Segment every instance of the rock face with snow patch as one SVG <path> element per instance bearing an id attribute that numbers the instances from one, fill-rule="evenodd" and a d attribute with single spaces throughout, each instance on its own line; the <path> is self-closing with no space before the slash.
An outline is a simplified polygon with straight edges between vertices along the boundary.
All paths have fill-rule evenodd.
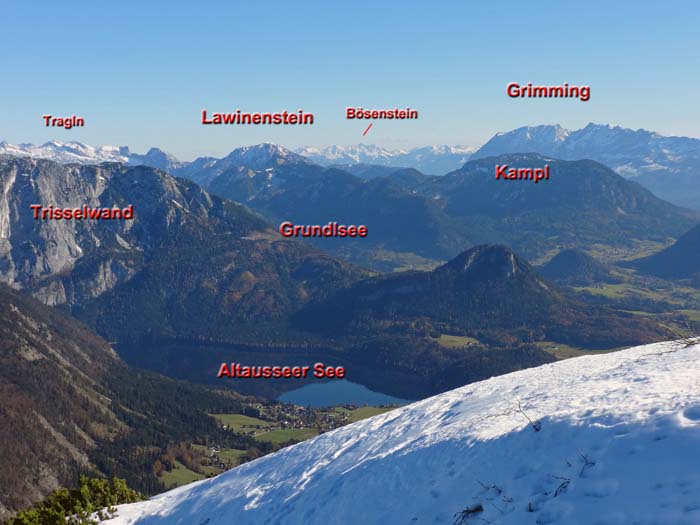
<path id="1" fill-rule="evenodd" d="M 616 524 L 700 524 L 700 343 L 681 341 L 644 346 L 606 355 L 582 357 L 494 378 L 442 394 L 334 431 L 247 464 L 210 479 L 184 486 L 144 502 L 119 507 L 109 525 L 224 524 L 277 524 L 292 525 L 378 523 L 481 523 L 516 525 L 527 523 L 553 523 L 565 525 Z"/>
<path id="2" fill-rule="evenodd" d="M 259 145 L 237 148 L 226 156 L 220 159 L 208 157 L 198 158 L 174 171 L 175 175 L 187 178 L 208 189 L 211 184 L 226 185 L 227 178 L 236 177 L 241 174 L 253 176 L 261 172 L 263 176 L 274 174 L 275 168 L 297 165 L 306 166 L 314 166 L 312 161 L 281 146 L 269 143 L 257 144 Z M 222 180 L 216 181 L 217 178 Z"/>

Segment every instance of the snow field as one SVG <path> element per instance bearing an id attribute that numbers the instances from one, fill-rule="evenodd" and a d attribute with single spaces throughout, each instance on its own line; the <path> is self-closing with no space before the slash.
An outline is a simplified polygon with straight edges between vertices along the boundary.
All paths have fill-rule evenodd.
<path id="1" fill-rule="evenodd" d="M 610 354 L 582 357 L 498 377 L 469 385 L 333 431 L 209 479 L 162 494 L 148 501 L 119 507 L 117 517 L 107 522 L 113 525 L 318 524 L 392 524 L 457 523 L 603 525 L 700 524 L 700 343 L 670 342 L 649 345 Z"/>

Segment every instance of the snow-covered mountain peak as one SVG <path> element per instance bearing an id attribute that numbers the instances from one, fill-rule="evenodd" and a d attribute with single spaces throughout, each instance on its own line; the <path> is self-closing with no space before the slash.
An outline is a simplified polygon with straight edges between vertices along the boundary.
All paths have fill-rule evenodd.
<path id="1" fill-rule="evenodd" d="M 6 154 L 14 156 L 47 159 L 61 163 L 98 164 L 104 162 L 114 162 L 134 164 L 144 164 L 162 169 L 170 169 L 183 165 L 173 156 L 156 148 L 151 148 L 145 156 L 133 153 L 125 146 L 116 146 L 108 145 L 97 147 L 89 145 L 76 141 L 70 141 L 64 142 L 52 140 L 40 145 L 25 143 L 14 145 L 4 141 L 0 143 L 0 154 Z"/>
<path id="2" fill-rule="evenodd" d="M 309 159 L 293 152 L 285 147 L 271 143 L 263 143 L 261 144 L 241 147 L 235 149 L 221 160 L 228 163 L 247 167 L 251 169 L 258 170 L 269 168 L 280 164 L 291 163 L 312 163 Z"/>
<path id="3" fill-rule="evenodd" d="M 379 161 L 388 159 L 398 154 L 406 153 L 402 151 L 395 151 L 371 144 L 359 144 L 348 146 L 333 145 L 323 148 L 314 148 L 308 147 L 298 148 L 295 150 L 298 154 L 306 156 L 324 164 L 376 163 Z"/>
<path id="4" fill-rule="evenodd" d="M 299 154 L 306 156 L 315 162 L 322 165 L 355 165 L 360 164 L 410 168 L 414 168 L 428 174 L 444 174 L 460 167 L 468 160 L 470 155 L 476 148 L 465 146 L 434 145 L 409 149 L 390 149 L 371 144 L 356 144 L 358 145 L 344 146 L 335 145 L 322 148 L 305 147 L 294 150 Z"/>
<path id="5" fill-rule="evenodd" d="M 592 159 L 608 166 L 626 178 L 634 178 L 657 195 L 678 205 L 697 208 L 700 196 L 700 186 L 697 175 L 700 164 L 700 139 L 685 137 L 664 136 L 645 129 L 632 129 L 606 124 L 590 123 L 574 132 L 557 126 L 538 126 L 521 128 L 497 134 L 473 154 L 474 158 L 490 157 L 506 153 L 538 152 L 545 155 L 566 160 Z"/>
<path id="6" fill-rule="evenodd" d="M 500 132 L 496 134 L 493 140 L 497 137 L 502 138 L 507 138 L 511 140 L 530 141 L 538 142 L 539 141 L 552 141 L 556 143 L 565 141 L 567 137 L 571 134 L 570 130 L 564 128 L 558 124 L 550 125 L 524 126 L 508 132 Z"/>
<path id="7" fill-rule="evenodd" d="M 15 156 L 22 156 L 36 158 L 47 159 L 62 163 L 69 163 L 92 164 L 103 162 L 127 162 L 130 154 L 128 148 L 111 146 L 94 147 L 75 141 L 62 142 L 58 141 L 50 141 L 40 145 L 29 144 L 25 143 L 16 145 L 5 142 L 0 143 L 0 154 L 7 154 Z"/>
<path id="8" fill-rule="evenodd" d="M 604 524 L 700 523 L 700 343 L 681 341 L 649 345 L 610 354 L 582 357 L 489 379 L 451 391 L 328 433 L 208 479 L 162 494 L 148 501 L 119 507 L 111 525 L 222 524 L 322 524 L 487 523 L 506 525 L 530 523 L 554 523 L 570 525 Z"/>

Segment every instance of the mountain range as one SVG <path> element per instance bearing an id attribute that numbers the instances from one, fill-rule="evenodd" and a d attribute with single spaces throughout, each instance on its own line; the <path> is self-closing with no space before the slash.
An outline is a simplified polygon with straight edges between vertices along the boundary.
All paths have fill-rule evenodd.
<path id="1" fill-rule="evenodd" d="M 190 162 L 180 161 L 173 155 L 155 147 L 149 149 L 145 155 L 132 152 L 127 146 L 109 146 L 95 147 L 75 141 L 64 142 L 51 141 L 40 145 L 24 143 L 16 145 L 0 141 L 0 154 L 51 160 L 62 163 L 93 164 L 103 162 L 118 162 L 134 165 L 145 165 L 168 171 L 181 170 L 182 177 L 194 172 L 200 172 L 218 162 L 218 172 L 227 166 L 245 164 L 256 170 L 256 156 L 260 156 L 259 150 L 255 149 L 247 155 L 245 153 L 250 147 L 237 148 L 233 158 L 200 157 Z M 331 146 L 324 148 L 301 147 L 289 152 L 324 166 L 365 164 L 374 166 L 393 167 L 411 167 L 428 174 L 440 175 L 462 166 L 476 148 L 472 147 L 439 145 L 422 147 L 405 150 L 391 150 L 373 145 L 359 144 L 355 146 Z"/>
<path id="2" fill-rule="evenodd" d="M 438 145 L 414 148 L 405 150 L 391 150 L 375 145 L 360 144 L 353 146 L 331 146 L 324 148 L 315 148 L 309 147 L 297 148 L 295 152 L 325 166 L 362 164 L 389 167 L 408 167 L 416 169 L 426 174 L 441 175 L 462 166 L 476 149 L 475 147 Z"/>
<path id="3" fill-rule="evenodd" d="M 512 154 L 471 160 L 462 168 L 443 177 L 434 177 L 409 189 L 425 196 L 433 202 L 439 203 L 444 213 L 457 220 L 469 225 L 469 231 L 478 232 L 486 242 L 498 242 L 509 244 L 529 258 L 535 258 L 555 248 L 576 247 L 589 250 L 593 245 L 629 246 L 639 239 L 663 241 L 666 237 L 676 237 L 695 223 L 697 213 L 687 212 L 662 200 L 635 182 L 626 180 L 604 165 L 589 160 L 564 161 L 535 154 Z M 506 165 L 510 168 L 543 168 L 548 165 L 552 174 L 549 181 L 534 184 L 530 181 L 513 181 L 495 180 L 495 165 Z"/>
<path id="4" fill-rule="evenodd" d="M 663 243 L 687 230 L 700 216 L 662 201 L 634 182 L 628 181 L 605 166 L 592 161 L 563 161 L 535 154 L 505 155 L 466 162 L 463 167 L 444 176 L 428 176 L 414 169 L 359 165 L 325 168 L 280 146 L 265 144 L 234 151 L 222 160 L 211 160 L 197 169 L 194 163 L 173 173 L 192 179 L 212 193 L 248 205 L 276 224 L 287 220 L 297 224 L 324 224 L 329 221 L 366 225 L 370 233 L 365 239 L 345 240 L 314 238 L 311 242 L 355 263 L 377 270 L 433 265 L 453 257 L 466 247 L 484 243 L 502 243 L 510 245 L 528 258 L 539 258 L 558 249 L 577 246 L 586 249 L 598 244 L 629 249 L 640 240 L 652 240 Z M 496 164 L 535 168 L 549 165 L 555 176 L 540 185 L 494 179 Z"/>
<path id="5" fill-rule="evenodd" d="M 438 386 L 432 382 L 449 362 L 466 357 L 427 340 L 421 335 L 406 337 L 401 344 L 382 340 L 379 333 L 341 339 L 301 329 L 291 320 L 307 303 L 322 301 L 327 295 L 370 276 L 367 271 L 332 257 L 303 242 L 282 238 L 266 221 L 240 205 L 212 196 L 190 181 L 178 179 L 153 168 L 108 164 L 96 166 L 64 165 L 45 160 L 7 157 L 0 159 L 0 220 L 2 235 L 0 277 L 7 284 L 30 293 L 47 304 L 62 306 L 114 343 L 129 362 L 191 380 L 215 381 L 216 364 L 229 359 L 232 353 L 255 360 L 271 359 L 271 348 L 278 352 L 276 359 L 331 360 L 350 355 L 359 376 L 365 375 L 369 384 L 384 374 L 375 369 L 377 354 L 387 354 L 400 369 L 403 357 L 427 353 L 438 365 L 425 377 L 403 382 L 405 391 L 435 391 Z M 30 204 L 59 207 L 134 205 L 134 220 L 88 221 L 34 220 Z M 503 371 L 551 359 L 544 351 L 532 350 L 532 358 L 506 360 L 497 368 Z M 469 372 L 488 375 L 492 369 L 480 365 Z M 207 344 L 218 348 L 201 353 Z"/>
<path id="6" fill-rule="evenodd" d="M 590 123 L 580 130 L 569 130 L 557 125 L 526 126 L 497 134 L 480 147 L 452 146 L 439 145 L 394 150 L 375 145 L 361 144 L 353 146 L 304 147 L 295 149 L 295 153 L 323 166 L 341 166 L 352 171 L 351 166 L 363 165 L 362 171 L 378 173 L 380 168 L 413 168 L 430 175 L 441 175 L 459 169 L 467 160 L 512 153 L 538 153 L 545 156 L 568 160 L 592 159 L 604 164 L 626 178 L 634 179 L 660 197 L 680 206 L 700 209 L 700 185 L 697 174 L 700 169 L 700 139 L 686 137 L 666 136 L 642 129 L 634 130 L 617 126 Z M 147 165 L 170 171 L 182 170 L 178 175 L 192 178 L 192 173 L 204 173 L 213 164 L 218 163 L 219 169 L 209 170 L 209 178 L 213 172 L 219 174 L 228 163 L 213 157 L 201 157 L 191 162 L 181 162 L 171 155 L 153 147 L 146 155 L 132 154 L 127 147 L 106 146 L 98 148 L 74 142 L 63 143 L 54 141 L 38 146 L 27 144 L 13 145 L 0 141 L 0 153 L 50 159 L 60 162 L 92 163 L 110 161 Z"/>
<path id="7" fill-rule="evenodd" d="M 15 145 L 2 141 L 0 145 L 0 155 L 9 155 L 19 157 L 25 157 L 50 160 L 61 163 L 96 164 L 103 162 L 115 162 L 133 165 L 145 165 L 168 171 L 174 170 L 186 164 L 179 161 L 172 155 L 157 148 L 152 148 L 145 154 L 138 154 L 131 152 L 127 146 L 108 146 L 96 147 L 73 141 L 66 142 L 52 141 L 39 145 L 35 145 L 26 143 Z"/>
<path id="8" fill-rule="evenodd" d="M 580 302 L 565 285 L 596 285 L 614 281 L 607 266 L 589 255 L 602 249 L 621 254 L 646 243 L 676 243 L 653 256 L 631 262 L 637 271 L 674 279 L 694 278 L 698 268 L 698 215 L 667 202 L 595 160 L 563 160 L 535 153 L 515 153 L 474 159 L 444 176 L 429 176 L 415 169 L 361 164 L 325 166 L 272 143 L 237 149 L 222 159 L 202 158 L 186 164 L 155 148 L 141 156 L 124 149 L 99 149 L 52 143 L 37 154 L 28 144 L 0 155 L 0 280 L 14 289 L 0 285 L 0 339 L 2 370 L 0 402 L 3 474 L 0 514 L 6 515 L 84 473 L 127 476 L 130 485 L 152 493 L 160 489 L 151 469 L 164 443 L 234 439 L 205 414 L 240 406 L 240 395 L 174 380 L 223 385 L 215 376 L 220 363 L 313 365 L 317 361 L 346 367 L 349 380 L 404 399 L 415 399 L 492 377 L 553 362 L 558 344 L 573 347 L 574 352 L 604 350 L 672 338 L 676 333 L 662 320 Z M 370 236 L 350 242 L 337 239 L 287 239 L 276 230 L 281 220 L 322 225 L 330 220 L 367 225 Z M 134 219 L 56 220 L 34 214 L 35 207 L 63 209 L 134 207 Z M 226 384 L 241 392 L 271 398 L 312 381 L 253 380 Z M 517 168 L 549 168 L 549 181 L 496 180 L 495 165 Z M 378 274 L 416 260 L 428 269 Z M 533 267 L 526 259 L 550 260 L 545 266 Z M 56 156 L 60 162 L 35 156 Z"/>
<path id="9" fill-rule="evenodd" d="M 614 126 L 589 123 L 585 128 L 573 131 L 565 129 L 558 125 L 529 126 L 498 134 L 473 153 L 472 158 L 480 158 L 507 153 L 537 152 L 543 155 L 569 160 L 592 159 L 608 166 L 624 177 L 637 181 L 660 197 L 681 206 L 700 209 L 700 139 L 684 137 L 665 136 L 642 129 L 635 130 Z"/>
<path id="10" fill-rule="evenodd" d="M 366 225 L 371 233 L 364 239 L 344 240 L 317 238 L 310 242 L 350 261 L 377 270 L 411 267 L 429 267 L 451 258 L 467 247 L 483 243 L 505 243 L 532 260 L 540 258 L 556 250 L 571 247 L 586 249 L 600 244 L 618 249 L 632 249 L 640 240 L 664 243 L 688 230 L 700 217 L 664 202 L 637 185 L 592 161 L 565 162 L 535 154 L 501 156 L 470 161 L 461 168 L 445 176 L 429 176 L 412 169 L 390 168 L 389 172 L 368 174 L 366 170 L 357 176 L 342 169 L 323 167 L 280 146 L 262 144 L 235 150 L 222 159 L 203 158 L 170 171 L 174 174 L 191 179 L 213 194 L 242 203 L 256 210 L 275 225 L 287 220 L 299 224 L 324 224 L 329 221 Z M 551 180 L 539 185 L 499 181 L 493 176 L 495 164 L 509 164 L 515 167 L 540 167 L 548 163 L 555 174 Z"/>

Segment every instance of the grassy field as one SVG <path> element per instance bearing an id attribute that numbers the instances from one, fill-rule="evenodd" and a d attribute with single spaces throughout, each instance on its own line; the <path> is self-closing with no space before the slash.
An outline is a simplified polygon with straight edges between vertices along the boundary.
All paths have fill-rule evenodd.
<path id="1" fill-rule="evenodd" d="M 254 436 L 256 440 L 263 441 L 267 441 L 279 444 L 290 440 L 301 441 L 315 437 L 319 432 L 313 428 L 304 428 L 302 429 L 277 429 L 267 432 L 261 431 Z"/>
<path id="2" fill-rule="evenodd" d="M 279 424 L 239 414 L 210 414 L 219 421 L 235 431 L 240 432 L 254 431 L 253 437 L 257 440 L 279 444 L 292 440 L 297 441 L 303 441 L 318 435 L 318 430 L 312 427 L 300 428 L 277 428 Z M 329 410 L 336 413 L 348 413 L 348 422 L 354 422 L 389 411 L 392 407 L 369 407 L 360 407 L 350 410 L 343 407 L 334 408 Z M 233 449 L 222 449 L 219 455 L 224 461 L 231 459 L 232 464 L 237 464 L 239 457 L 246 452 Z M 194 447 L 208 455 L 208 449 L 202 445 L 193 445 Z M 293 420 L 299 418 L 290 414 L 286 414 L 285 419 Z M 261 429 L 254 428 L 259 424 Z"/>
<path id="3" fill-rule="evenodd" d="M 673 244 L 674 239 L 667 239 L 667 242 L 661 242 L 646 240 L 634 240 L 632 246 L 625 248 L 615 248 L 601 244 L 592 246 L 587 252 L 594 257 L 605 262 L 613 262 L 623 260 L 631 260 L 651 255 Z"/>
<path id="4" fill-rule="evenodd" d="M 349 422 L 355 422 L 377 415 L 387 412 L 393 409 L 392 407 L 375 407 L 370 406 L 366 407 L 361 407 L 351 410 L 346 409 L 342 407 L 335 408 L 335 411 L 339 413 L 349 413 Z"/>
<path id="5" fill-rule="evenodd" d="M 173 470 L 169 472 L 164 470 L 161 480 L 167 488 L 174 488 L 206 478 L 204 475 L 190 470 L 180 463 L 176 461 Z"/>
<path id="6" fill-rule="evenodd" d="M 291 439 L 299 441 L 305 440 L 315 436 L 318 434 L 317 430 L 312 428 L 294 429 L 282 429 L 274 428 L 275 424 L 271 422 L 239 414 L 210 414 L 222 423 L 227 425 L 231 429 L 237 432 L 255 430 L 254 439 L 261 441 L 268 441 L 274 443 L 283 443 Z M 263 428 L 257 429 L 258 424 Z"/>
<path id="7" fill-rule="evenodd" d="M 588 287 L 575 287 L 575 291 L 585 291 L 592 294 L 601 295 L 613 299 L 622 298 L 628 295 L 635 295 L 656 301 L 660 301 L 665 300 L 671 303 L 682 304 L 671 293 L 666 293 L 662 290 L 653 290 L 646 288 L 639 287 L 629 283 L 620 283 L 618 284 L 605 284 L 600 286 Z"/>
<path id="8" fill-rule="evenodd" d="M 425 258 L 410 252 L 398 252 L 380 249 L 372 253 L 372 260 L 380 266 L 393 266 L 396 272 L 417 270 L 422 271 L 430 271 L 446 261 Z"/>
<path id="9" fill-rule="evenodd" d="M 210 414 L 222 423 L 226 425 L 231 429 L 238 432 L 245 428 L 245 430 L 249 430 L 253 427 L 260 425 L 266 428 L 270 428 L 272 426 L 270 422 L 240 414 Z"/>
<path id="10" fill-rule="evenodd" d="M 442 334 L 436 339 L 432 339 L 440 345 L 447 348 L 460 348 L 465 347 L 471 344 L 478 344 L 479 342 L 477 339 L 466 336 L 450 335 L 446 334 Z"/>
<path id="11" fill-rule="evenodd" d="M 584 292 L 603 297 L 610 301 L 612 306 L 636 315 L 655 319 L 660 322 L 680 336 L 695 333 L 699 328 L 689 328 L 687 323 L 700 323 L 700 290 L 692 287 L 659 281 L 642 283 L 638 278 L 632 276 L 628 282 L 616 284 L 607 284 L 599 286 L 573 288 L 578 292 Z M 625 308 L 628 304 L 633 308 Z"/>
<path id="12" fill-rule="evenodd" d="M 217 454 L 222 462 L 228 467 L 229 461 L 231 468 L 241 465 L 241 458 L 247 454 L 245 450 L 221 448 Z M 218 465 L 207 465 L 200 467 L 206 476 L 214 476 L 220 474 L 221 470 Z M 192 448 L 210 457 L 211 453 L 208 446 L 193 444 Z"/>
<path id="13" fill-rule="evenodd" d="M 680 310 L 677 312 L 683 315 L 687 318 L 692 321 L 700 322 L 700 310 Z"/>
<path id="14" fill-rule="evenodd" d="M 545 351 L 553 355 L 556 359 L 561 360 L 586 355 L 592 355 L 612 352 L 624 349 L 620 348 L 601 350 L 586 350 L 566 345 L 561 343 L 546 341 L 536 342 L 536 345 Z"/>

